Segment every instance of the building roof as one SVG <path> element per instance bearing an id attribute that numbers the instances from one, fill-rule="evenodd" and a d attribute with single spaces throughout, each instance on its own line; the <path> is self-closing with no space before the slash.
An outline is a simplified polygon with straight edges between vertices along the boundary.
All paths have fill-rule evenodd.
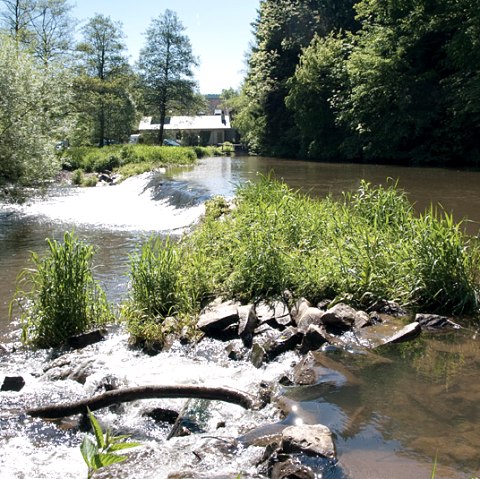
<path id="1" fill-rule="evenodd" d="M 175 116 L 169 117 L 169 121 L 166 121 L 164 125 L 164 130 L 179 130 L 183 131 L 190 130 L 196 131 L 209 130 L 220 130 L 231 129 L 230 118 L 228 115 L 204 115 L 200 116 Z M 152 122 L 152 117 L 144 117 L 139 124 L 139 130 L 158 130 L 161 125 Z"/>

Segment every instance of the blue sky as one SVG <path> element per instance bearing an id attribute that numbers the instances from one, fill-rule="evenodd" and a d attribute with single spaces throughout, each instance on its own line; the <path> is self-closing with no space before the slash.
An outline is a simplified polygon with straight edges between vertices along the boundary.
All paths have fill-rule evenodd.
<path id="1" fill-rule="evenodd" d="M 194 71 L 202 94 L 220 93 L 222 89 L 239 86 L 244 75 L 245 65 L 245 57 L 249 44 L 253 39 L 251 23 L 256 19 L 260 0 L 178 0 L 166 2 L 161 0 L 77 0 L 71 15 L 80 21 L 79 27 L 96 13 L 100 13 L 122 23 L 131 62 L 137 61 L 139 51 L 144 43 L 144 33 L 152 18 L 157 17 L 167 9 L 175 11 L 186 28 L 185 32 L 191 40 L 194 54 L 200 59 L 200 66 Z"/>

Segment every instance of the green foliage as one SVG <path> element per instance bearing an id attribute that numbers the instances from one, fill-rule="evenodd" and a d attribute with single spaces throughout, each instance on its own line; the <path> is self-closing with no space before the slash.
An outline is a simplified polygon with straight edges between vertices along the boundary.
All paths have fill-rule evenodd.
<path id="1" fill-rule="evenodd" d="M 54 150 L 54 138 L 60 128 L 60 119 L 65 106 L 61 103 L 68 98 L 65 92 L 65 78 L 61 71 L 53 66 L 47 70 L 26 52 L 20 50 L 13 40 L 0 34 L 0 183 L 35 184 L 51 178 L 60 168 Z"/>
<path id="2" fill-rule="evenodd" d="M 198 104 L 198 95 L 196 95 L 192 69 L 199 61 L 194 57 L 189 39 L 184 33 L 185 29 L 175 12 L 167 9 L 163 14 L 152 20 L 145 34 L 146 38 L 146 44 L 140 53 L 139 66 L 142 86 L 144 90 L 144 101 L 148 108 L 159 115 L 160 127 L 158 133 L 157 143 L 162 144 L 164 137 L 164 126 L 168 110 L 189 110 L 192 104 Z"/>
<path id="3" fill-rule="evenodd" d="M 347 301 L 357 306 L 367 307 L 378 299 L 394 299 L 411 308 L 450 314 L 469 314 L 477 311 L 479 295 L 478 268 L 480 253 L 478 242 L 463 235 L 461 224 L 455 224 L 449 215 L 429 210 L 417 217 L 405 194 L 392 185 L 374 187 L 363 181 L 356 192 L 345 195 L 343 201 L 335 201 L 330 198 L 318 200 L 293 191 L 284 184 L 267 177 L 256 183 L 239 186 L 234 208 L 230 208 L 224 199 L 217 197 L 207 203 L 205 217 L 197 229 L 179 242 L 151 238 L 131 260 L 131 296 L 123 311 L 131 333 L 136 337 L 152 341 L 162 341 L 166 334 L 186 326 L 193 332 L 192 321 L 205 301 L 218 296 L 240 299 L 245 302 L 280 295 L 287 289 L 296 297 L 305 297 L 314 302 L 327 298 Z M 175 320 L 164 321 L 167 316 L 175 316 Z"/>
<path id="4" fill-rule="evenodd" d="M 109 430 L 104 434 L 100 425 L 95 417 L 89 409 L 88 415 L 95 438 L 95 442 L 86 436 L 83 440 L 80 449 L 83 458 L 88 468 L 88 479 L 92 478 L 95 471 L 126 460 L 128 456 L 117 454 L 118 451 L 140 446 L 142 443 L 130 442 L 124 442 L 129 436 L 124 435 L 120 436 L 112 436 Z"/>
<path id="5" fill-rule="evenodd" d="M 84 178 L 84 171 L 81 169 L 77 169 L 73 171 L 71 180 L 73 185 L 75 185 L 79 186 L 83 184 Z"/>
<path id="6" fill-rule="evenodd" d="M 93 278 L 91 265 L 94 249 L 78 240 L 73 233 L 65 233 L 63 243 L 48 239 L 49 255 L 42 258 L 32 252 L 33 269 L 24 269 L 18 277 L 15 298 L 11 305 L 10 315 L 15 303 L 21 307 L 22 312 L 21 316 L 24 342 L 43 348 L 62 346 L 72 336 L 82 333 L 93 327 L 112 321 L 113 317 L 104 292 Z"/>
<path id="7" fill-rule="evenodd" d="M 114 145 L 102 148 L 92 147 L 73 147 L 66 150 L 62 153 L 62 159 L 65 169 L 81 169 L 87 172 L 100 172 L 116 170 L 126 177 L 152 170 L 156 167 L 175 165 L 184 165 L 193 164 L 197 158 L 197 153 L 206 154 L 211 154 L 211 150 L 186 147 L 179 147 L 155 146 L 139 144 L 135 145 Z"/>
<path id="8" fill-rule="evenodd" d="M 298 149 L 298 131 L 292 117 L 286 110 L 285 101 L 289 91 L 288 82 L 295 72 L 302 50 L 308 46 L 316 34 L 323 36 L 339 28 L 349 29 L 354 27 L 353 0 L 346 0 L 333 2 L 316 0 L 306 2 L 298 0 L 267 0 L 260 3 L 259 16 L 254 25 L 256 41 L 249 58 L 247 76 L 241 92 L 240 98 L 236 103 L 238 110 L 234 124 L 241 132 L 250 149 L 268 154 L 294 156 Z"/>
<path id="9" fill-rule="evenodd" d="M 114 22 L 108 17 L 97 14 L 83 27 L 83 41 L 77 47 L 79 54 L 79 71 L 73 83 L 73 90 L 75 94 L 74 109 L 76 121 L 76 126 L 72 140 L 74 144 L 91 144 L 101 146 L 106 145 L 105 140 L 125 141 L 133 129 L 136 118 L 136 110 L 132 92 L 134 85 L 134 77 L 125 54 L 124 34 L 121 29 L 121 24 Z"/>

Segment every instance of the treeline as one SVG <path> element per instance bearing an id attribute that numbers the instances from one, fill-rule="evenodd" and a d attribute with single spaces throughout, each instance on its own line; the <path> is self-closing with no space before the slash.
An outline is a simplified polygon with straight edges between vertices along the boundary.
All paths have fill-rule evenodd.
<path id="1" fill-rule="evenodd" d="M 405 164 L 432 164 L 478 166 L 480 162 L 480 12 L 477 0 L 293 0 L 262 0 L 254 27 L 255 39 L 248 61 L 248 72 L 235 106 L 237 111 L 236 122 L 250 148 L 262 154 L 339 161 L 345 160 L 378 161 Z"/>
<path id="2" fill-rule="evenodd" d="M 175 13 L 168 10 L 151 21 L 145 33 L 145 44 L 134 66 L 129 63 L 121 24 L 104 15 L 97 14 L 81 25 L 71 16 L 72 6 L 68 0 L 0 0 L 0 185 L 13 184 L 29 185 L 48 179 L 58 170 L 60 162 L 55 147 L 102 145 L 125 142 L 143 115 L 154 115 L 164 120 L 166 111 L 183 114 L 191 114 L 205 107 L 205 99 L 201 96 L 193 79 L 192 67 L 197 63 L 183 26 Z M 153 142 L 162 143 L 164 133 L 162 128 Z"/>

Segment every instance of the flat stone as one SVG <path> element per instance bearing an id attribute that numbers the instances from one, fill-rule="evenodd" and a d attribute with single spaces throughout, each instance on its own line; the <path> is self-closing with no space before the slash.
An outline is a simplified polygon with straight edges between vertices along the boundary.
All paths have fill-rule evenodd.
<path id="1" fill-rule="evenodd" d="M 287 351 L 292 350 L 299 344 L 300 340 L 300 336 L 296 328 L 290 326 L 283 331 L 276 334 L 276 336 L 268 340 L 263 346 L 269 359 L 273 359 L 279 355 Z"/>
<path id="2" fill-rule="evenodd" d="M 297 322 L 298 326 L 298 332 L 305 334 L 307 330 L 310 325 L 322 325 L 323 323 L 322 318 L 325 313 L 317 308 L 313 307 L 309 307 L 304 309 L 303 313 Z"/>
<path id="3" fill-rule="evenodd" d="M 356 314 L 354 324 L 355 329 L 361 329 L 365 327 L 370 326 L 373 324 L 372 318 L 364 311 L 357 311 Z"/>
<path id="4" fill-rule="evenodd" d="M 414 338 L 419 335 L 421 331 L 421 327 L 420 323 L 416 322 L 412 322 L 406 326 L 398 332 L 392 336 L 384 339 L 384 344 L 390 344 L 403 342 Z"/>
<path id="5" fill-rule="evenodd" d="M 323 425 L 318 424 L 314 425 L 290 426 L 284 429 L 282 433 L 282 450 L 287 453 L 302 452 L 309 455 L 315 455 L 324 457 L 333 461 L 336 456 L 335 448 L 330 429 Z"/>
<path id="6" fill-rule="evenodd" d="M 385 314 L 395 317 L 403 317 L 408 315 L 407 311 L 401 306 L 397 303 L 393 301 L 385 300 L 382 299 L 377 301 L 372 305 L 368 308 L 368 313 L 373 312 Z"/>
<path id="7" fill-rule="evenodd" d="M 201 313 L 197 324 L 198 328 L 206 334 L 216 336 L 220 335 L 223 331 L 232 326 L 238 324 L 239 320 L 238 309 L 239 304 L 230 301 L 221 304 L 208 307 Z"/>
<path id="8" fill-rule="evenodd" d="M 99 329 L 84 333 L 71 337 L 67 340 L 67 344 L 74 349 L 80 349 L 93 344 L 97 343 L 105 339 L 106 334 L 105 330 Z"/>
<path id="9" fill-rule="evenodd" d="M 419 314 L 421 313 L 415 315 L 415 321 L 419 323 L 422 328 L 423 329 L 431 331 L 451 329 L 460 329 L 460 325 L 452 321 L 450 318 L 443 316 L 432 314 Z"/>

